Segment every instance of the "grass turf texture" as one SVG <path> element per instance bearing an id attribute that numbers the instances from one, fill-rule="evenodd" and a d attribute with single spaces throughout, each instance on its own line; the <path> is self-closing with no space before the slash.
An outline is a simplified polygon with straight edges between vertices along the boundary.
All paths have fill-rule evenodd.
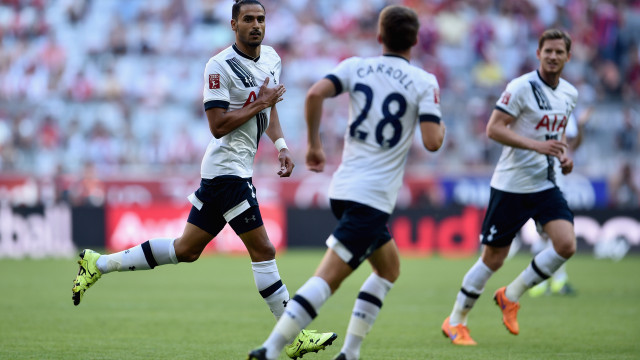
<path id="1" fill-rule="evenodd" d="M 86 293 L 81 304 L 74 308 L 71 298 L 72 281 L 77 270 L 76 260 L 0 260 L 0 359 L 245 359 L 248 351 L 266 339 L 274 324 L 274 319 L 255 288 L 248 258 L 243 256 L 208 256 L 194 263 L 162 266 L 150 271 L 108 274 Z M 519 316 L 521 332 L 518 336 L 510 335 L 501 323 L 499 310 L 493 303 L 492 294 L 496 289 L 512 280 L 530 261 L 530 256 L 520 255 L 506 262 L 503 268 L 492 277 L 470 316 L 471 334 L 480 345 L 473 347 L 452 346 L 440 331 L 441 322 L 449 313 L 464 274 L 476 259 L 402 258 L 402 275 L 389 295 L 373 329 L 365 341 L 361 355 L 362 359 L 636 359 L 640 358 L 640 282 L 637 277 L 640 266 L 640 256 L 628 257 L 620 262 L 596 260 L 587 255 L 576 256 L 567 264 L 571 280 L 578 293 L 575 297 L 547 296 L 532 298 L 525 294 Z M 370 267 L 365 265 L 351 276 L 320 311 L 320 315 L 308 328 L 336 332 L 340 336 L 328 350 L 306 355 L 304 359 L 332 359 L 341 347 L 356 294 Z M 278 257 L 280 272 L 292 295 L 313 272 L 322 255 L 322 251 L 289 251 Z"/>

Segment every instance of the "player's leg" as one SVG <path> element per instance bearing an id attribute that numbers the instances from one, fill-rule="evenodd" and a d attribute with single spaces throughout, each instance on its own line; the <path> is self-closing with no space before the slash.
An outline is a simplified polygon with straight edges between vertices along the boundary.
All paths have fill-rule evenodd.
<path id="1" fill-rule="evenodd" d="M 537 204 L 535 210 L 534 219 L 542 224 L 545 234 L 546 232 L 554 245 L 546 248 L 536 255 L 526 269 L 519 274 L 509 285 L 498 290 L 495 295 L 496 303 L 502 308 L 504 324 L 512 334 L 519 334 L 519 327 L 516 320 L 516 315 L 519 308 L 518 300 L 527 290 L 547 279 L 563 265 L 575 252 L 576 244 L 573 228 L 573 215 L 560 191 L 556 187 L 542 192 L 529 195 L 528 201 L 533 204 Z"/>
<path id="2" fill-rule="evenodd" d="M 288 343 L 291 351 L 287 351 L 287 355 L 294 358 L 308 352 L 305 348 L 309 345 L 303 340 L 291 343 L 301 331 L 316 317 L 319 310 L 341 283 L 353 270 L 350 266 L 345 263 L 334 250 L 328 249 L 313 277 L 307 280 L 288 303 L 286 310 L 262 346 L 266 351 L 266 359 L 276 359 Z M 322 339 L 325 346 L 330 345 L 338 335 L 334 335 Z"/>
<path id="3" fill-rule="evenodd" d="M 259 207 L 255 205 L 233 218 L 229 217 L 229 224 L 242 240 L 250 255 L 255 283 L 258 290 L 277 320 L 281 318 L 290 301 L 289 293 L 286 286 L 282 281 L 276 264 L 275 255 L 276 251 L 267 234 L 260 213 Z M 319 333 L 312 330 L 304 330 L 300 329 L 296 334 L 294 345 L 300 345 L 297 352 L 292 353 L 290 357 L 296 358 L 299 353 L 318 351 L 329 345 L 338 336 L 334 333 Z"/>
<path id="4" fill-rule="evenodd" d="M 552 246 L 551 242 L 548 236 L 544 231 L 541 224 L 537 221 L 530 220 L 535 223 L 535 227 L 536 231 L 539 236 L 537 240 L 531 244 L 531 251 L 534 257 L 536 255 L 549 246 Z M 531 288 L 528 292 L 531 297 L 538 297 L 545 294 L 548 294 L 550 289 L 549 286 L 549 281 L 545 280 Z"/>
<path id="5" fill-rule="evenodd" d="M 161 238 L 151 239 L 133 247 L 116 253 L 103 255 L 89 249 L 84 249 L 80 255 L 79 268 L 72 290 L 72 298 L 75 305 L 79 305 L 86 290 L 94 284 L 102 275 L 116 271 L 121 272 L 125 271 L 144 270 L 152 269 L 161 265 L 195 261 L 209 241 L 213 238 L 213 235 L 187 221 L 182 235 L 176 239 L 168 238 Z"/>
<path id="6" fill-rule="evenodd" d="M 116 253 L 105 255 L 101 255 L 97 260 L 96 265 L 103 275 L 104 274 L 115 271 L 121 272 L 123 271 L 146 270 L 155 268 L 156 266 L 168 264 L 175 264 L 179 262 L 192 262 L 198 259 L 203 250 L 213 237 L 213 235 L 192 224 L 187 222 L 181 236 L 175 239 L 167 238 L 162 238 L 152 239 L 133 247 Z"/>
<path id="7" fill-rule="evenodd" d="M 453 344 L 458 345 L 476 345 L 476 343 L 471 337 L 467 325 L 469 313 L 484 290 L 487 282 L 490 278 L 502 265 L 509 252 L 509 246 L 496 247 L 489 245 L 484 245 L 481 256 L 476 262 L 467 272 L 464 277 L 450 316 L 443 322 L 442 329 L 444 335 L 450 338 Z"/>
<path id="8" fill-rule="evenodd" d="M 553 245 L 548 247 L 536 254 L 530 264 L 512 283 L 507 286 L 506 295 L 511 301 L 518 301 L 522 294 L 530 288 L 549 278 L 553 274 L 575 253 L 576 241 L 573 226 L 573 214 L 558 189 L 554 188 L 535 195 L 535 201 L 541 204 L 536 220 L 542 224 L 544 232 L 549 236 Z"/>
<path id="9" fill-rule="evenodd" d="M 503 314 L 503 320 L 508 330 L 513 334 L 517 335 L 519 332 L 519 327 L 516 318 L 519 307 L 519 299 L 526 291 L 546 280 L 560 268 L 575 251 L 575 239 L 573 236 L 573 227 L 572 223 L 566 220 L 554 220 L 544 225 L 545 229 L 551 238 L 554 246 L 548 246 L 534 257 L 529 265 L 507 286 L 498 290 L 495 295 L 496 303 L 502 308 Z M 556 236 L 556 241 L 554 241 L 552 236 Z"/>
<path id="10" fill-rule="evenodd" d="M 284 347 L 295 335 L 299 331 L 311 322 L 317 315 L 318 310 L 338 288 L 344 279 L 348 276 L 383 243 L 382 239 L 387 242 L 391 237 L 386 229 L 386 225 L 389 215 L 365 205 L 350 201 L 337 200 L 331 199 L 331 205 L 334 215 L 340 220 L 338 225 L 326 242 L 328 249 L 314 275 L 297 292 L 288 305 L 285 313 L 275 326 L 269 337 L 263 344 L 269 359 L 276 358 Z M 287 356 L 292 357 L 304 354 L 306 350 L 297 348 L 295 342 L 286 348 Z M 327 344 L 331 343 L 338 335 L 327 339 Z M 300 342 L 301 347 L 306 345 Z"/>
<path id="11" fill-rule="evenodd" d="M 475 345 L 476 343 L 470 336 L 467 325 L 468 315 L 475 303 L 483 292 L 486 284 L 489 279 L 503 264 L 508 255 L 511 243 L 517 233 L 530 216 L 522 207 L 523 202 L 520 194 L 507 193 L 491 188 L 490 198 L 481 231 L 481 240 L 484 245 L 480 258 L 467 272 L 463 278 L 462 285 L 458 293 L 450 316 L 446 318 L 442 325 L 443 334 L 449 338 L 456 345 Z"/>
<path id="12" fill-rule="evenodd" d="M 398 250 L 393 240 L 387 242 L 373 253 L 368 259 L 374 272 L 367 278 L 361 287 L 354 306 L 341 352 L 342 356 L 341 359 L 348 360 L 359 359 L 361 346 L 364 339 L 371 329 L 380 311 L 386 296 L 399 276 L 400 270 L 400 263 Z"/>
<path id="13" fill-rule="evenodd" d="M 255 284 L 259 293 L 266 303 L 277 320 L 281 317 L 289 300 L 290 296 L 286 286 L 281 279 L 275 258 L 275 249 L 268 237 L 264 226 L 260 225 L 259 227 L 239 234 L 249 253 L 251 260 L 251 265 Z M 262 225 L 262 221 L 259 215 L 259 210 L 257 207 L 253 210 L 260 221 Z"/>
<path id="14" fill-rule="evenodd" d="M 576 251 L 576 243 L 573 225 L 570 221 L 560 219 L 548 222 L 545 226 L 549 231 L 553 233 L 553 237 L 551 241 L 555 252 L 563 258 L 568 260 Z M 550 279 L 550 285 L 552 293 L 570 294 L 575 293 L 568 282 L 568 275 L 566 271 L 566 260 L 553 273 Z"/>
<path id="15" fill-rule="evenodd" d="M 108 255 L 102 255 L 88 249 L 81 253 L 80 267 L 78 275 L 74 281 L 73 294 L 74 305 L 78 305 L 86 290 L 91 286 L 104 274 L 115 271 L 128 271 L 152 269 L 159 265 L 181 262 L 192 262 L 198 259 L 203 250 L 210 241 L 227 224 L 219 205 L 220 201 L 216 201 L 219 195 L 228 193 L 227 188 L 222 188 L 213 180 L 202 179 L 200 188 L 188 197 L 192 205 L 183 234 L 176 239 L 167 238 L 151 239 L 129 249 Z"/>

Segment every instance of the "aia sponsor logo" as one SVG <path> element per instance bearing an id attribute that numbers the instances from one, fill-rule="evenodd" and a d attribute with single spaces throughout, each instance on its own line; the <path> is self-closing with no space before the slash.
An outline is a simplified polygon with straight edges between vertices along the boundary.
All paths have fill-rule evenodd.
<path id="1" fill-rule="evenodd" d="M 220 89 L 220 74 L 209 74 L 209 89 Z"/>
<path id="2" fill-rule="evenodd" d="M 536 130 L 542 128 L 548 132 L 556 132 L 565 131 L 567 124 L 567 116 L 563 115 L 559 115 L 563 117 L 561 118 L 557 115 L 544 115 L 536 126 Z"/>
<path id="3" fill-rule="evenodd" d="M 257 99 L 257 97 L 256 93 L 253 91 L 252 90 L 248 97 L 244 104 L 243 103 L 243 108 L 247 106 L 253 102 Z"/>

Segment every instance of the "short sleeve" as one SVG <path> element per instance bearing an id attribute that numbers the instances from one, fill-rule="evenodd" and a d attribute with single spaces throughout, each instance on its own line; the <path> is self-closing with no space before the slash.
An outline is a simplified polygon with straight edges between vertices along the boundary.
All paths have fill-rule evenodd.
<path id="1" fill-rule="evenodd" d="M 280 84 L 280 79 L 282 68 L 281 61 L 280 57 L 276 54 L 277 58 L 277 61 L 275 65 L 275 70 L 273 75 L 275 82 L 271 81 L 270 84 L 273 85 Z"/>
<path id="2" fill-rule="evenodd" d="M 424 87 L 420 90 L 419 95 L 418 111 L 420 122 L 429 121 L 439 123 L 441 118 L 440 99 L 440 92 L 439 85 L 435 76 L 430 75 L 428 81 L 424 82 Z"/>
<path id="3" fill-rule="evenodd" d="M 495 107 L 500 110 L 514 117 L 518 117 L 522 111 L 522 105 L 524 101 L 521 96 L 525 96 L 525 92 L 522 91 L 523 87 L 520 82 L 512 81 L 507 86 L 496 103 Z"/>
<path id="4" fill-rule="evenodd" d="M 351 70 L 359 58 L 355 57 L 346 59 L 339 64 L 327 75 L 325 77 L 333 83 L 336 89 L 336 96 L 349 89 L 351 85 L 351 76 L 352 72 Z"/>
<path id="5" fill-rule="evenodd" d="M 209 61 L 205 68 L 204 75 L 203 98 L 203 102 L 205 105 L 205 110 L 214 107 L 228 108 L 230 101 L 229 84 L 230 80 L 223 68 L 217 61 Z"/>
<path id="6" fill-rule="evenodd" d="M 565 134 L 567 138 L 574 138 L 578 136 L 578 130 L 577 121 L 574 115 L 570 113 L 565 131 Z"/>

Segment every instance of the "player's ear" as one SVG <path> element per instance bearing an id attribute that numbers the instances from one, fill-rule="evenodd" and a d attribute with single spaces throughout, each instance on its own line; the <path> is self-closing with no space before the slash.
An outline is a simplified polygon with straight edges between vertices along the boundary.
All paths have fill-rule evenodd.
<path id="1" fill-rule="evenodd" d="M 237 31 L 237 24 L 235 19 L 231 19 L 231 21 L 230 22 L 232 31 Z"/>
<path id="2" fill-rule="evenodd" d="M 382 38 L 380 33 L 377 34 L 377 39 L 378 43 L 382 44 Z"/>

